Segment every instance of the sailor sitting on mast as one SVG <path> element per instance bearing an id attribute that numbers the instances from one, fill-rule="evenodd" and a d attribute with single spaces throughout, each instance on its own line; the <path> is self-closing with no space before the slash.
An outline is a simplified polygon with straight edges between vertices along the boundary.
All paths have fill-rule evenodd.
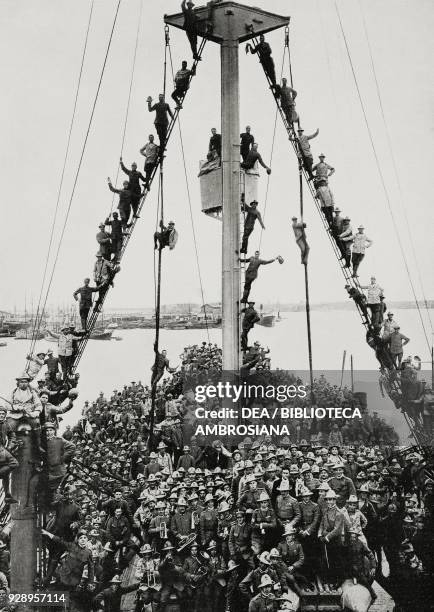
<path id="1" fill-rule="evenodd" d="M 154 249 L 157 250 L 158 248 L 161 250 L 167 246 L 168 246 L 171 251 L 175 248 L 178 238 L 178 233 L 175 227 L 175 223 L 172 221 L 169 222 L 167 227 L 164 225 L 162 220 L 160 220 L 160 232 L 154 232 Z"/>
<path id="2" fill-rule="evenodd" d="M 240 262 L 245 263 L 249 263 L 245 275 L 245 279 L 243 296 L 241 300 L 242 303 L 247 303 L 253 281 L 257 278 L 260 265 L 265 265 L 270 264 L 277 260 L 280 264 L 284 260 L 279 256 L 269 260 L 263 260 L 259 258 L 260 252 L 256 250 L 254 254 L 251 258 L 240 258 Z"/>
<path id="3" fill-rule="evenodd" d="M 247 213 L 245 217 L 244 227 L 244 231 L 242 239 L 242 244 L 240 252 L 246 255 L 248 247 L 248 240 L 250 235 L 253 231 L 256 220 L 258 220 L 262 228 L 265 229 L 260 212 L 257 210 L 258 202 L 255 200 L 250 203 L 250 206 L 246 204 L 243 196 L 242 198 L 241 207 L 243 212 Z"/>
<path id="4" fill-rule="evenodd" d="M 254 137 L 251 133 L 251 128 L 249 125 L 245 127 L 246 131 L 240 134 L 240 153 L 244 163 L 246 162 L 249 152 L 255 141 Z"/>
<path id="5" fill-rule="evenodd" d="M 254 143 L 251 149 L 248 154 L 247 159 L 241 163 L 241 167 L 245 170 L 252 170 L 257 162 L 267 170 L 267 174 L 271 174 L 271 168 L 266 165 L 263 160 L 262 157 L 258 151 L 258 144 Z"/>

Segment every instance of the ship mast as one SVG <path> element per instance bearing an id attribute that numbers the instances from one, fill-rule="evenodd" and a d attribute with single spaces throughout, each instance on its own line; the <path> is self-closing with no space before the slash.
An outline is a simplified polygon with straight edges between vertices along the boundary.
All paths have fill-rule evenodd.
<path id="1" fill-rule="evenodd" d="M 222 365 L 225 372 L 238 372 L 241 364 L 240 351 L 240 263 L 239 259 L 240 223 L 240 155 L 239 80 L 239 44 L 260 35 L 288 25 L 290 18 L 277 15 L 252 7 L 229 1 L 225 1 L 205 7 L 199 7 L 195 10 L 198 20 L 198 28 L 199 34 L 220 45 L 221 61 L 221 123 L 222 145 L 222 223 L 222 346 L 223 352 Z M 164 17 L 165 23 L 184 30 L 184 18 L 183 13 Z"/>

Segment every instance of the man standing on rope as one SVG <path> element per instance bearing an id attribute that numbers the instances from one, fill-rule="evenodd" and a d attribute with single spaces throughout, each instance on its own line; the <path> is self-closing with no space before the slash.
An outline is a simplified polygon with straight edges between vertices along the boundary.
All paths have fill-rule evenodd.
<path id="1" fill-rule="evenodd" d="M 299 119 L 298 115 L 295 109 L 295 99 L 297 96 L 297 91 L 291 87 L 287 85 L 287 79 L 282 77 L 282 84 L 279 90 L 279 94 L 281 105 L 281 107 L 285 114 L 288 123 L 291 125 Z"/>
<path id="2" fill-rule="evenodd" d="M 358 228 L 358 232 L 354 236 L 354 241 L 353 245 L 352 256 L 353 278 L 358 278 L 358 274 L 357 274 L 359 266 L 365 255 L 366 248 L 369 248 L 374 242 L 364 234 L 364 226 L 360 225 Z"/>
<path id="3" fill-rule="evenodd" d="M 298 222 L 297 217 L 292 217 L 292 226 L 296 240 L 296 242 L 300 249 L 301 253 L 301 262 L 303 265 L 307 265 L 310 248 L 307 242 L 305 231 L 306 225 L 305 223 Z"/>
<path id="4" fill-rule="evenodd" d="M 254 137 L 251 133 L 251 127 L 246 125 L 246 131 L 240 134 L 240 152 L 243 162 L 246 162 L 250 151 L 254 143 Z"/>
<path id="5" fill-rule="evenodd" d="M 118 189 L 114 187 L 111 182 L 110 177 L 107 178 L 108 184 L 110 191 L 119 194 L 119 202 L 117 207 L 119 211 L 123 229 L 126 231 L 128 227 L 128 223 L 131 211 L 132 198 L 132 194 L 129 185 L 128 181 L 123 181 L 123 189 Z"/>
<path id="6" fill-rule="evenodd" d="M 258 151 L 258 144 L 254 143 L 251 148 L 247 156 L 246 160 L 241 163 L 241 167 L 245 170 L 252 170 L 257 162 L 266 169 L 267 174 L 270 175 L 271 173 L 271 168 L 266 165 L 263 160 L 262 157 Z"/>
<path id="7" fill-rule="evenodd" d="M 145 174 L 145 188 L 149 189 L 149 184 L 152 172 L 156 164 L 158 159 L 159 147 L 154 142 L 154 135 L 150 133 L 148 142 L 140 150 L 140 154 L 144 156 L 145 158 L 144 170 Z"/>
<path id="8" fill-rule="evenodd" d="M 113 219 L 111 221 L 109 217 L 105 220 L 105 226 L 110 226 L 111 228 L 110 238 L 111 238 L 112 261 L 117 263 L 122 246 L 122 224 L 120 220 L 117 212 L 113 212 L 112 215 Z"/>
<path id="9" fill-rule="evenodd" d="M 175 101 L 177 110 L 182 109 L 182 101 L 186 94 L 189 88 L 190 79 L 195 73 L 194 67 L 191 71 L 187 67 L 187 61 L 183 61 L 182 64 L 181 69 L 176 72 L 174 80 L 175 88 L 174 92 L 171 95 L 172 99 Z"/>
<path id="10" fill-rule="evenodd" d="M 241 344 L 241 349 L 246 352 L 248 348 L 248 333 L 260 319 L 258 314 L 254 307 L 255 302 L 248 302 L 248 306 L 240 311 L 244 314 L 242 325 Z"/>
<path id="11" fill-rule="evenodd" d="M 92 293 L 97 292 L 99 287 L 90 287 L 90 278 L 84 278 L 84 285 L 76 290 L 73 294 L 73 298 L 77 301 L 80 296 L 79 305 L 79 314 L 81 322 L 82 330 L 86 331 L 87 327 L 87 321 L 89 313 L 92 307 Z"/>
<path id="12" fill-rule="evenodd" d="M 171 368 L 167 356 L 167 351 L 162 349 L 161 354 L 158 350 L 157 345 L 158 344 L 154 343 L 155 361 L 151 369 L 152 371 L 151 386 L 156 386 L 159 381 L 163 376 L 165 369 L 170 373 L 176 372 L 176 368 Z"/>
<path id="13" fill-rule="evenodd" d="M 270 45 L 265 41 L 264 35 L 260 35 L 260 42 L 254 47 L 249 43 L 246 44 L 246 53 L 250 52 L 253 54 L 257 53 L 259 57 L 261 63 L 267 76 L 271 82 L 274 89 L 276 86 L 276 77 L 274 61 L 272 57 L 272 53 Z"/>
<path id="14" fill-rule="evenodd" d="M 154 248 L 156 251 L 159 247 L 160 250 L 168 246 L 170 250 L 174 249 L 178 239 L 178 234 L 173 221 L 169 222 L 167 227 L 164 225 L 162 220 L 160 220 L 160 232 L 154 232 Z"/>
<path id="15" fill-rule="evenodd" d="M 256 220 L 258 220 L 262 228 L 265 229 L 260 212 L 257 209 L 258 203 L 255 199 L 248 206 L 243 200 L 241 205 L 242 211 L 246 213 L 244 224 L 244 231 L 242 239 L 242 244 L 240 252 L 246 255 L 248 247 L 248 240 L 250 235 L 253 231 Z"/>
<path id="16" fill-rule="evenodd" d="M 137 214 L 138 209 L 142 195 L 140 181 L 145 183 L 146 181 L 145 177 L 141 173 L 137 171 L 137 166 L 136 162 L 132 163 L 131 170 L 127 168 L 126 169 L 121 156 L 120 161 L 120 166 L 124 173 L 128 175 L 129 179 L 129 189 L 131 193 L 131 202 L 134 218 L 140 218 Z"/>
<path id="17" fill-rule="evenodd" d="M 147 99 L 149 113 L 155 111 L 156 115 L 154 123 L 159 139 L 161 153 L 163 153 L 165 149 L 165 145 L 167 137 L 168 125 L 169 125 L 168 114 L 172 120 L 174 116 L 170 108 L 169 104 L 165 102 L 165 95 L 160 93 L 158 102 L 152 105 L 152 98 L 150 95 Z"/>
<path id="18" fill-rule="evenodd" d="M 304 167 L 309 176 L 309 180 L 313 180 L 315 178 L 312 171 L 313 161 L 313 157 L 310 146 L 309 141 L 310 140 L 318 136 L 319 132 L 318 128 L 311 136 L 304 135 L 304 131 L 301 127 L 298 130 L 298 138 L 295 139 L 291 138 L 289 139 L 293 142 L 297 142 L 299 150 L 302 160 Z"/>
<path id="19" fill-rule="evenodd" d="M 244 259 L 240 258 L 240 262 L 245 263 L 249 263 L 245 275 L 244 289 L 242 298 L 240 303 L 247 303 L 253 281 L 257 278 L 258 274 L 259 267 L 262 265 L 267 265 L 272 263 L 277 260 L 280 264 L 284 261 L 278 256 L 269 260 L 263 260 L 259 258 L 260 252 L 255 250 L 254 256 Z"/>
<path id="20" fill-rule="evenodd" d="M 198 18 L 194 10 L 194 2 L 190 1 L 182 0 L 181 7 L 184 17 L 184 28 L 186 32 L 191 48 L 194 60 L 200 60 L 200 57 L 197 52 L 197 24 Z"/>

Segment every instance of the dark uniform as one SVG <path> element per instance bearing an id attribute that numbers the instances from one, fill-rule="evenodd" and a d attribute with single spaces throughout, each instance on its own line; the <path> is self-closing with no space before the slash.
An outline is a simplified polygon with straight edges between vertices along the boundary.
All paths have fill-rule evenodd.
<path id="1" fill-rule="evenodd" d="M 257 208 L 250 206 L 243 202 L 242 209 L 246 214 L 244 224 L 244 230 L 242 240 L 242 244 L 240 252 L 246 254 L 248 247 L 248 240 L 250 235 L 253 231 L 256 220 L 258 219 L 262 227 L 263 225 L 261 215 Z"/>
<path id="2" fill-rule="evenodd" d="M 145 178 L 138 170 L 130 169 L 126 168 L 121 160 L 120 164 L 123 171 L 129 178 L 129 188 L 131 192 L 131 203 L 133 211 L 134 216 L 137 216 L 137 212 L 141 197 L 141 190 L 140 181 L 146 182 Z"/>
<path id="3" fill-rule="evenodd" d="M 253 328 L 256 322 L 260 321 L 260 317 L 259 317 L 257 312 L 252 305 L 242 310 L 244 314 L 242 325 L 241 344 L 242 350 L 247 350 L 248 346 L 248 335 L 249 331 Z"/>
<path id="4" fill-rule="evenodd" d="M 247 159 L 250 149 L 254 142 L 254 136 L 250 133 L 246 132 L 241 134 L 240 135 L 240 141 L 241 139 L 240 148 L 240 152 L 244 163 Z"/>

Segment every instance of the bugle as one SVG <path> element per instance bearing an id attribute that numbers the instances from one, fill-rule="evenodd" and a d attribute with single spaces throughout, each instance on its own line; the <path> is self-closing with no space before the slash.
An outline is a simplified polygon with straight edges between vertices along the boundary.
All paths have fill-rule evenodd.
<path id="1" fill-rule="evenodd" d="M 166 540 L 167 540 L 168 535 L 167 528 L 167 523 L 164 521 L 163 520 L 160 524 L 160 538 Z"/>

